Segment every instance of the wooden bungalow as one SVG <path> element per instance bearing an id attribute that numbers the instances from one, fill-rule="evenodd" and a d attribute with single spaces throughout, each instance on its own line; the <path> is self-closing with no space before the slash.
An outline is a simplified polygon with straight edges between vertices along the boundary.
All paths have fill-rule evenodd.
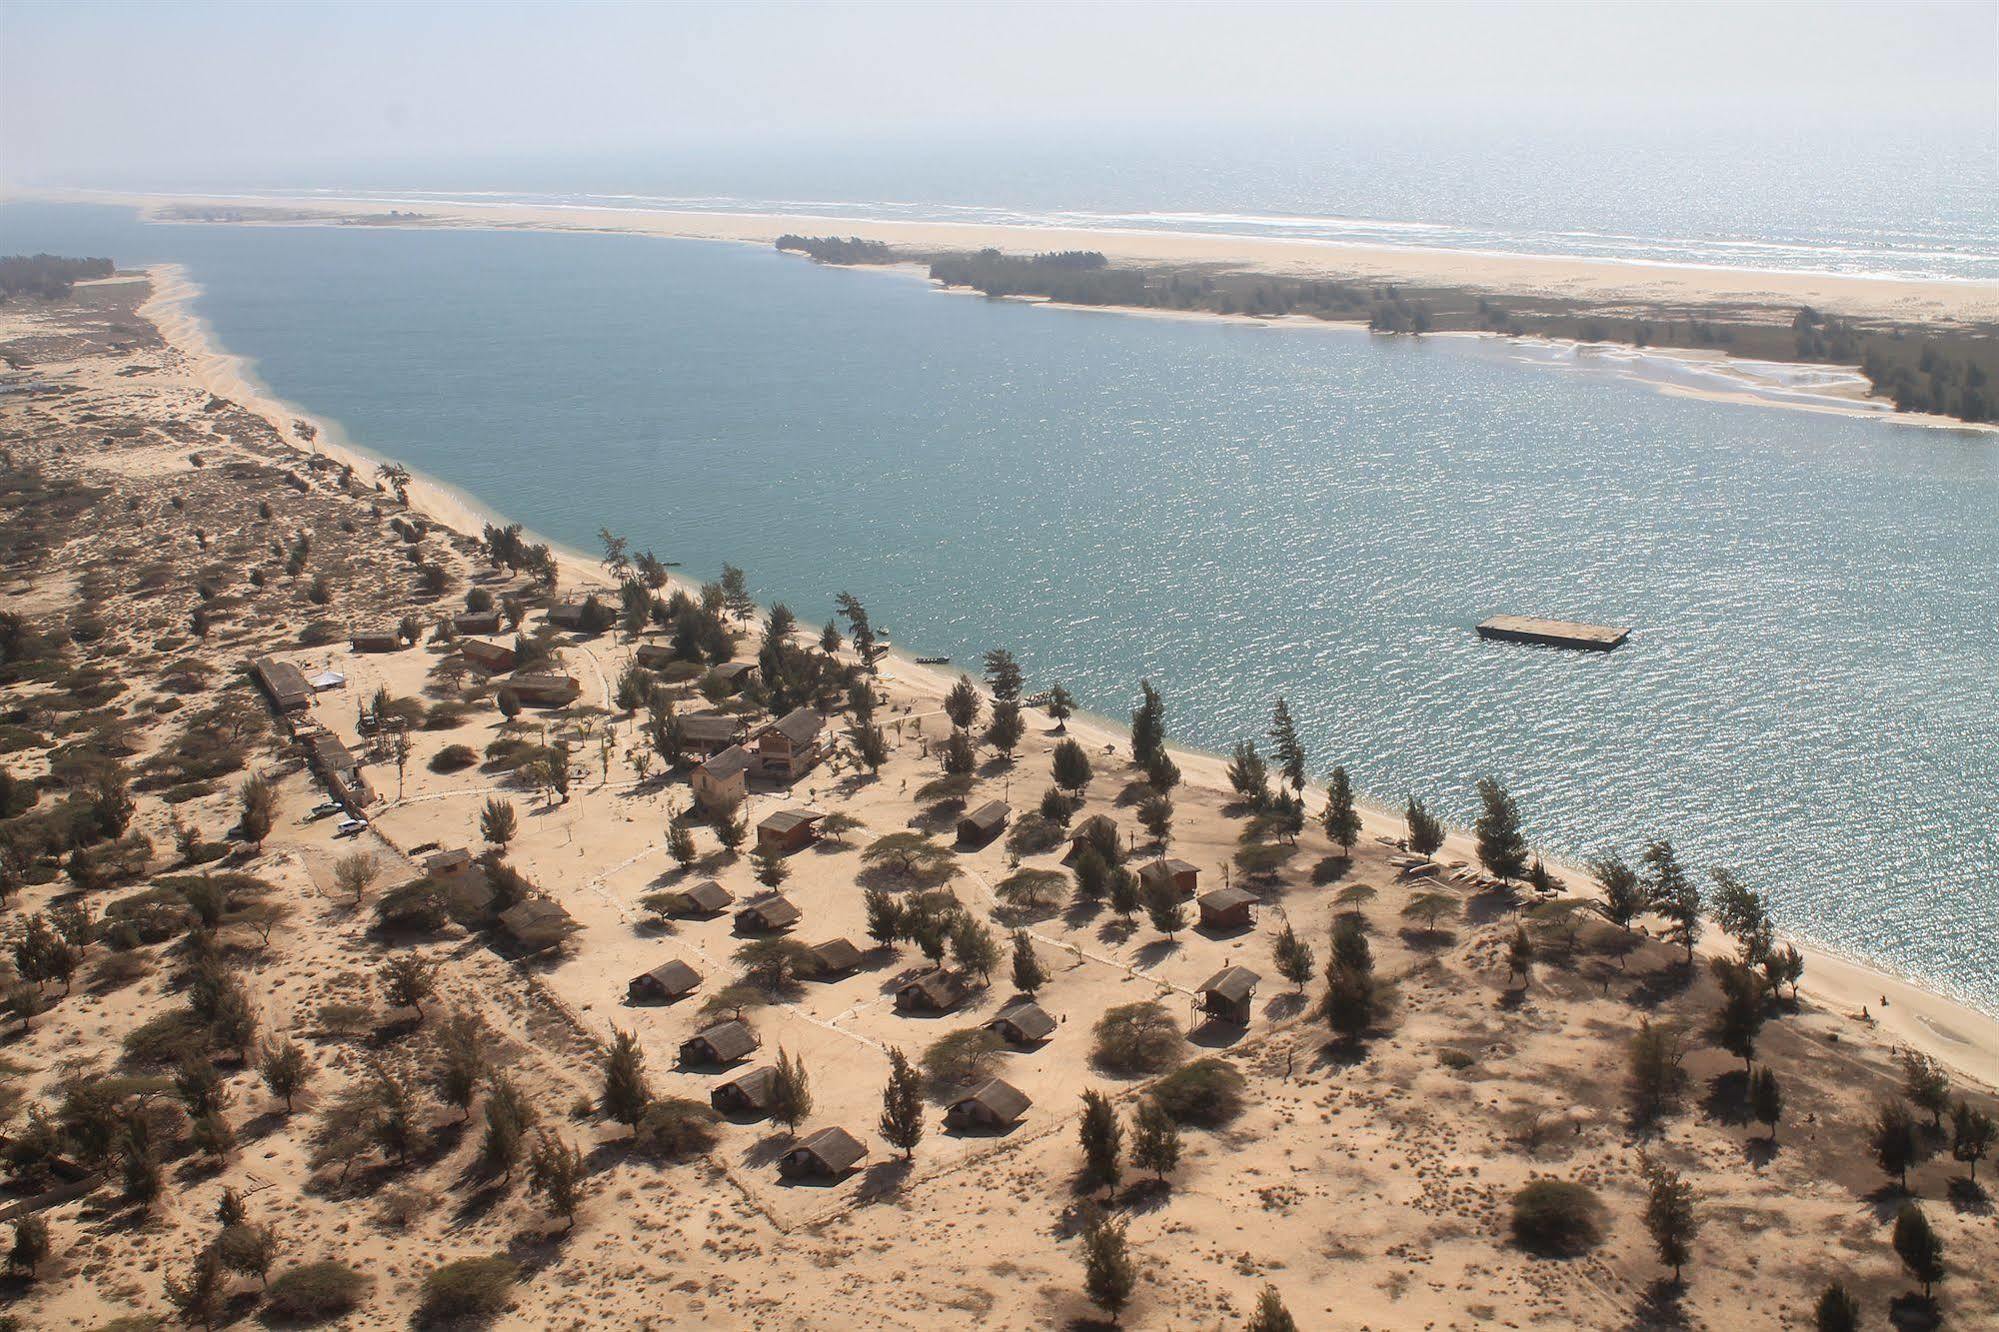
<path id="1" fill-rule="evenodd" d="M 463 921 L 481 919 L 489 909 L 493 898 L 493 889 L 485 866 L 465 848 L 437 852 L 422 862 L 426 878 L 442 893 L 454 918 Z"/>
<path id="2" fill-rule="evenodd" d="M 487 674 L 496 674 L 513 671 L 517 661 L 517 654 L 514 645 L 497 640 L 466 636 L 460 639 L 457 644 L 460 655 L 475 668 Z"/>
<path id="3" fill-rule="evenodd" d="M 948 1127 L 964 1130 L 1000 1131 L 1014 1126 L 1033 1102 L 1027 1095 L 1003 1080 L 991 1079 L 951 1103 L 947 1109 L 945 1120 Z"/>
<path id="4" fill-rule="evenodd" d="M 504 678 L 500 685 L 501 689 L 512 694 L 523 706 L 538 708 L 560 708 L 575 702 L 581 696 L 581 682 L 574 677 L 557 673 L 535 672 L 517 672 Z"/>
<path id="5" fill-rule="evenodd" d="M 1231 931 L 1249 928 L 1253 923 L 1253 909 L 1259 900 L 1255 895 L 1240 888 L 1231 886 L 1202 894 L 1198 900 L 1200 923 L 1202 927 L 1215 931 Z"/>
<path id="6" fill-rule="evenodd" d="M 538 952 L 557 946 L 580 927 L 560 905 L 546 898 L 529 897 L 499 915 L 499 924 L 521 947 Z"/>
<path id="7" fill-rule="evenodd" d="M 350 648 L 357 653 L 375 653 L 400 651 L 404 645 L 399 629 L 393 628 L 374 628 L 355 632 L 350 637 Z"/>
<path id="8" fill-rule="evenodd" d="M 955 974 L 941 967 L 926 972 L 902 984 L 896 992 L 895 1005 L 899 1011 L 941 1013 L 949 1012 L 960 1004 L 966 995 L 963 984 Z"/>
<path id="9" fill-rule="evenodd" d="M 708 679 L 715 681 L 724 696 L 732 696 L 760 677 L 759 665 L 754 662 L 728 662 L 717 666 L 708 672 Z"/>
<path id="10" fill-rule="evenodd" d="M 668 894 L 674 915 L 689 917 L 714 917 L 729 907 L 735 900 L 732 893 L 713 879 L 708 879 Z"/>
<path id="11" fill-rule="evenodd" d="M 829 1127 L 817 1131 L 802 1139 L 781 1159 L 780 1168 L 784 1175 L 792 1177 L 817 1177 L 833 1180 L 841 1179 L 867 1157 L 867 1148 L 843 1128 Z"/>
<path id="12" fill-rule="evenodd" d="M 787 781 L 796 780 L 819 761 L 823 748 L 821 740 L 824 722 L 820 714 L 808 707 L 800 707 L 759 731 L 756 738 L 761 769 L 765 774 Z"/>
<path id="13" fill-rule="evenodd" d="M 824 817 L 823 813 L 805 809 L 789 809 L 770 814 L 757 825 L 757 849 L 766 853 L 788 854 L 804 848 L 815 839 L 815 824 Z"/>
<path id="14" fill-rule="evenodd" d="M 991 799 L 958 819 L 956 831 L 958 843 L 970 846 L 983 845 L 992 841 L 1006 827 L 1010 817 L 1010 807 L 1003 801 Z"/>
<path id="15" fill-rule="evenodd" d="M 710 1097 L 712 1107 L 719 1113 L 726 1115 L 763 1115 L 769 1113 L 774 1103 L 776 1083 L 776 1067 L 769 1065 L 761 1065 L 715 1088 Z"/>
<path id="16" fill-rule="evenodd" d="M 302 741 L 307 764 L 323 783 L 332 797 L 353 813 L 358 813 L 376 797 L 361 772 L 359 762 L 336 736 L 325 730 L 313 730 L 303 736 Z"/>
<path id="17" fill-rule="evenodd" d="M 735 913 L 735 922 L 737 930 L 747 933 L 771 933 L 788 929 L 802 918 L 802 913 L 797 906 L 779 893 L 771 892 L 752 899 Z"/>
<path id="18" fill-rule="evenodd" d="M 281 713 L 302 710 L 310 706 L 314 692 L 297 666 L 268 657 L 256 659 L 252 666 L 252 675 L 275 709 Z"/>
<path id="19" fill-rule="evenodd" d="M 846 937 L 839 937 L 820 944 L 811 949 L 818 976 L 824 978 L 843 976 L 856 970 L 863 962 L 863 952 Z"/>
<path id="20" fill-rule="evenodd" d="M 669 645 L 647 643 L 638 645 L 634 653 L 634 662 L 646 670 L 660 671 L 680 659 Z"/>
<path id="21" fill-rule="evenodd" d="M 1197 894 L 1198 868 L 1187 861 L 1175 859 L 1160 859 L 1144 866 L 1139 870 L 1140 884 L 1149 889 L 1158 884 L 1166 884 L 1171 886 L 1180 900 L 1191 899 Z"/>
<path id="22" fill-rule="evenodd" d="M 496 609 L 480 612 L 467 611 L 454 615 L 451 621 L 454 632 L 458 635 L 487 635 L 499 633 L 502 622 L 502 613 Z"/>
<path id="23" fill-rule="evenodd" d="M 757 764 L 757 757 L 750 751 L 737 744 L 710 758 L 695 769 L 691 781 L 695 801 L 703 809 L 711 812 L 737 806 L 747 798 L 747 774 Z"/>
<path id="24" fill-rule="evenodd" d="M 1212 1017 L 1238 1025 L 1248 1026 L 1251 1016 L 1251 1003 L 1255 987 L 1262 980 L 1258 973 L 1241 966 L 1229 966 L 1210 977 L 1196 991 L 1202 1010 Z"/>
<path id="25" fill-rule="evenodd" d="M 987 1029 L 994 1031 L 1010 1044 L 1019 1047 L 1035 1045 L 1046 1039 L 1056 1031 L 1058 1023 L 1034 1001 L 1022 1000 L 1006 1006 L 984 1024 Z"/>
<path id="26" fill-rule="evenodd" d="M 1073 828 L 1070 834 L 1070 847 L 1064 858 L 1064 863 L 1071 863 L 1082 855 L 1085 850 L 1094 847 L 1101 853 L 1110 848 L 1106 858 L 1116 863 L 1122 860 L 1124 839 L 1114 820 L 1101 813 L 1087 818 Z"/>
<path id="27" fill-rule="evenodd" d="M 702 978 L 694 968 L 682 960 L 674 959 L 660 965 L 628 982 L 628 1000 L 633 1003 L 650 1002 L 672 1002 L 684 997 L 699 987 Z"/>
<path id="28" fill-rule="evenodd" d="M 708 756 L 718 754 L 741 743 L 745 728 L 741 719 L 724 713 L 714 712 L 699 712 L 686 715 L 678 718 L 682 743 L 686 750 Z"/>
<path id="29" fill-rule="evenodd" d="M 549 606 L 545 613 L 545 621 L 550 625 L 566 631 L 581 631 L 594 619 L 589 609 L 590 598 L 559 601 Z"/>
<path id="30" fill-rule="evenodd" d="M 679 1062 L 686 1066 L 724 1066 L 738 1062 L 760 1048 L 761 1040 L 753 1029 L 739 1019 L 713 1025 L 698 1032 L 678 1047 Z"/>

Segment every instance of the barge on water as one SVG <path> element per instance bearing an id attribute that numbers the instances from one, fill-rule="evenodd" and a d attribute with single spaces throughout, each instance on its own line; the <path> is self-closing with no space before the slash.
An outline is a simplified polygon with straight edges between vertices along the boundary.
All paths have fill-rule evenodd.
<path id="1" fill-rule="evenodd" d="M 1609 651 L 1626 641 L 1630 631 L 1629 626 L 1608 626 L 1521 616 L 1501 615 L 1490 618 L 1476 626 L 1478 634 L 1485 639 L 1594 651 Z"/>

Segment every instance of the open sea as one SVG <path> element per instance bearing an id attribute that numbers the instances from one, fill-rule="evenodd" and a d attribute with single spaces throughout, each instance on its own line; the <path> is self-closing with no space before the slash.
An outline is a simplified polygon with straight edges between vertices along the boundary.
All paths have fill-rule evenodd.
<path id="1" fill-rule="evenodd" d="M 185 264 L 204 289 L 200 313 L 276 394 L 547 536 L 587 550 L 606 526 L 701 577 L 740 564 L 758 596 L 823 621 L 842 589 L 859 595 L 905 650 L 971 662 L 988 646 L 1011 646 L 1036 687 L 1060 679 L 1092 710 L 1122 717 L 1145 676 L 1164 688 L 1175 740 L 1216 749 L 1264 732 L 1272 698 L 1286 696 L 1321 772 L 1339 761 L 1384 802 L 1414 790 L 1454 819 L 1469 817 L 1475 779 L 1496 774 L 1519 798 L 1538 846 L 1581 858 L 1669 835 L 1696 866 L 1730 865 L 1769 896 L 1785 929 L 1999 1012 L 1999 437 L 1668 396 L 1629 377 L 1486 339 L 1385 340 L 1344 329 L 1289 330 L 1063 311 L 937 293 L 911 277 L 825 269 L 762 248 L 617 236 L 140 225 L 124 210 L 20 204 L 0 208 L 0 253 L 46 250 Z M 1501 611 L 1632 624 L 1633 640 L 1608 656 L 1485 644 L 1471 626 Z"/>

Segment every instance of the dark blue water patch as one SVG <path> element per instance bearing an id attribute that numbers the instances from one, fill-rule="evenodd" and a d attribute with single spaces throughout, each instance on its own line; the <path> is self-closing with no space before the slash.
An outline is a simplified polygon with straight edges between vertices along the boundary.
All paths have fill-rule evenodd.
<path id="1" fill-rule="evenodd" d="M 756 247 L 607 236 L 312 228 L 138 227 L 122 215 L 3 209 L 0 245 L 184 262 L 206 289 L 200 310 L 278 395 L 339 421 L 357 443 L 433 474 L 556 539 L 588 549 L 604 525 L 701 575 L 739 563 L 759 595 L 821 620 L 841 589 L 861 595 L 905 648 L 970 661 L 993 644 L 1012 645 L 1037 683 L 1061 679 L 1092 709 L 1121 716 L 1144 675 L 1165 687 L 1175 737 L 1216 749 L 1264 731 L 1271 698 L 1286 694 L 1320 768 L 1344 762 L 1366 789 L 1392 801 L 1411 789 L 1462 818 L 1479 775 L 1507 780 L 1547 849 L 1578 857 L 1671 834 L 1696 864 L 1733 864 L 1769 893 L 1788 928 L 1999 1005 L 1999 579 L 1999 452 L 1991 437 L 1670 397 L 1610 376 L 1523 367 L 1502 343 L 1123 317 L 941 295 L 906 277 L 823 269 Z M 1497 611 L 1633 624 L 1632 643 L 1605 656 L 1483 644 L 1470 626 Z"/>

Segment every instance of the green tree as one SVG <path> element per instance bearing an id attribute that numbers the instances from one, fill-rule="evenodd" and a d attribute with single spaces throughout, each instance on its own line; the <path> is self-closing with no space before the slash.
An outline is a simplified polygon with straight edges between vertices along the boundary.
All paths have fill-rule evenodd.
<path id="1" fill-rule="evenodd" d="M 1701 932 L 1702 899 L 1697 885 L 1681 866 L 1670 842 L 1663 838 L 1649 844 L 1642 858 L 1647 870 L 1646 888 L 1649 906 L 1669 923 L 1667 938 L 1685 949 L 1686 961 L 1691 964 L 1695 945 Z"/>
<path id="2" fill-rule="evenodd" d="M 1266 1284 L 1260 1291 L 1255 1308 L 1249 1321 L 1245 1326 L 1245 1332 L 1297 1332 L 1298 1325 L 1284 1304 L 1279 1293 L 1274 1286 Z"/>
<path id="3" fill-rule="evenodd" d="M 1151 925 L 1170 940 L 1186 925 L 1186 905 L 1169 876 L 1142 880 L 1141 896 Z"/>
<path id="4" fill-rule="evenodd" d="M 1017 991 L 1030 995 L 1036 994 L 1049 978 L 1036 953 L 1031 935 L 1025 929 L 1016 929 L 1011 936 L 1012 952 L 1012 983 Z"/>
<path id="5" fill-rule="evenodd" d="M 544 1129 L 528 1162 L 529 1192 L 543 1200 L 549 1211 L 565 1220 L 565 1229 L 572 1229 L 583 1198 L 583 1183 L 586 1173 L 582 1155 L 574 1146 L 555 1134 Z"/>
<path id="6" fill-rule="evenodd" d="M 600 1099 L 604 1112 L 620 1123 L 635 1127 L 653 1098 L 645 1074 L 645 1055 L 634 1032 L 613 1028 L 612 1041 L 601 1057 L 600 1064 L 604 1084 Z"/>
<path id="7" fill-rule="evenodd" d="M 225 1312 L 227 1292 L 219 1249 L 211 1245 L 203 1248 L 194 1260 L 186 1276 L 181 1278 L 167 1277 L 164 1290 L 166 1297 L 182 1322 L 212 1329 Z"/>
<path id="8" fill-rule="evenodd" d="M 788 1132 L 795 1135 L 797 1128 L 811 1113 L 813 1098 L 807 1073 L 802 1062 L 780 1047 L 778 1053 L 771 1090 L 771 1113 L 773 1118 L 786 1126 Z"/>
<path id="9" fill-rule="evenodd" d="M 1109 869 L 1105 892 L 1106 899 L 1112 911 L 1128 923 L 1143 904 L 1141 880 L 1128 866 L 1117 866 Z"/>
<path id="10" fill-rule="evenodd" d="M 1898 1060 L 1902 1069 L 1905 1093 L 1911 1103 L 1932 1116 L 1932 1129 L 1942 1129 L 1942 1114 L 1950 1107 L 1950 1086 L 1948 1073 L 1937 1060 L 1921 1052 L 1906 1048 L 1898 1052 Z"/>
<path id="11" fill-rule="evenodd" d="M 1634 1116 L 1640 1124 L 1649 1124 L 1676 1107 L 1685 1079 L 1683 1068 L 1684 1045 L 1678 1032 L 1673 1028 L 1654 1025 L 1645 1017 L 1629 1045 L 1628 1064 Z"/>
<path id="12" fill-rule="evenodd" d="M 1737 941 L 1740 951 L 1740 960 L 1745 967 L 1759 967 L 1773 945 L 1773 925 L 1759 894 L 1751 890 L 1728 868 L 1718 867 L 1710 872 L 1715 886 L 1713 912 L 1724 932 Z"/>
<path id="13" fill-rule="evenodd" d="M 31 1281 L 35 1279 L 37 1271 L 50 1255 L 51 1249 L 50 1233 L 46 1220 L 31 1213 L 20 1218 L 15 1223 L 13 1243 L 9 1251 L 7 1263 L 8 1270 Z"/>
<path id="14" fill-rule="evenodd" d="M 1637 919 L 1646 910 L 1647 898 L 1636 871 L 1622 858 L 1612 855 L 1591 862 L 1590 871 L 1598 886 L 1601 897 L 1595 908 L 1605 919 L 1628 933 Z"/>
<path id="15" fill-rule="evenodd" d="M 1163 850 L 1169 841 L 1175 810 L 1171 798 L 1163 793 L 1154 792 L 1142 798 L 1137 807 L 1137 814 L 1140 824 L 1145 828 L 1155 844 Z"/>
<path id="16" fill-rule="evenodd" d="M 1921 1283 L 1925 1300 L 1931 1299 L 1933 1285 L 1942 1280 L 1945 1274 L 1942 1242 L 1931 1226 L 1922 1208 L 1913 1202 L 1903 1204 L 1897 1214 L 1892 1239 L 1894 1250 L 1911 1277 Z"/>
<path id="17" fill-rule="evenodd" d="M 1066 732 L 1066 721 L 1075 712 L 1075 700 L 1063 685 L 1056 683 L 1048 689 L 1043 709 L 1056 723 L 1056 733 Z"/>
<path id="18" fill-rule="evenodd" d="M 1227 776 L 1233 790 L 1251 809 L 1262 810 L 1270 804 L 1270 796 L 1267 765 L 1259 754 L 1253 741 L 1246 739 L 1236 744 L 1227 768 Z"/>
<path id="19" fill-rule="evenodd" d="M 985 679 L 995 699 L 1002 701 L 1018 701 L 1024 682 L 1020 667 L 1010 651 L 1004 648 L 994 648 L 984 654 L 983 662 Z"/>
<path id="20" fill-rule="evenodd" d="M 1084 1112 L 1079 1124 L 1079 1135 L 1084 1154 L 1086 1172 L 1095 1183 L 1114 1193 L 1122 1177 L 1123 1130 L 1115 1109 L 1108 1097 L 1093 1088 L 1082 1093 Z"/>
<path id="21" fill-rule="evenodd" d="M 781 852 L 759 846 L 752 853 L 753 875 L 760 884 L 772 889 L 778 888 L 789 878 L 790 870 Z"/>
<path id="22" fill-rule="evenodd" d="M 968 676 L 962 675 L 946 694 L 943 703 L 943 709 L 954 727 L 961 730 L 969 728 L 977 718 L 983 706 L 983 698 Z"/>
<path id="23" fill-rule="evenodd" d="M 1523 991 L 1531 981 L 1531 973 L 1536 957 L 1535 945 L 1523 925 L 1517 925 L 1508 946 L 1507 953 L 1509 979 L 1516 974 L 1521 978 Z"/>
<path id="24" fill-rule="evenodd" d="M 526 1135 L 537 1119 L 532 1105 L 506 1073 L 492 1075 L 483 1107 L 484 1127 L 480 1156 L 487 1169 L 500 1171 L 508 1181 L 519 1162 Z"/>
<path id="25" fill-rule="evenodd" d="M 1712 969 L 1723 993 L 1723 1001 L 1714 1020 L 1715 1043 L 1745 1062 L 1745 1075 L 1752 1071 L 1757 1039 L 1765 1018 L 1764 995 L 1760 978 L 1745 966 L 1725 958 L 1716 958 Z"/>
<path id="26" fill-rule="evenodd" d="M 1428 811 L 1423 801 L 1411 794 L 1407 799 L 1405 814 L 1408 844 L 1411 851 L 1424 856 L 1431 856 L 1442 847 L 1444 840 L 1443 824 Z"/>
<path id="27" fill-rule="evenodd" d="M 503 850 L 511 842 L 518 832 L 518 818 L 511 802 L 499 797 L 491 797 L 485 803 L 480 818 L 481 834 L 488 843 Z"/>
<path id="28" fill-rule="evenodd" d="M 1052 757 L 1052 772 L 1057 788 L 1080 793 L 1090 784 L 1093 774 L 1089 759 L 1082 746 L 1072 739 L 1064 739 L 1055 747 Z"/>
<path id="29" fill-rule="evenodd" d="M 1273 746 L 1273 752 L 1281 777 L 1297 792 L 1302 793 L 1306 775 L 1306 755 L 1285 699 L 1280 695 L 1274 702 L 1271 725 L 1267 735 Z"/>
<path id="30" fill-rule="evenodd" d="M 1482 808 L 1474 827 L 1479 861 L 1488 871 L 1505 882 L 1521 878 L 1527 869 L 1527 849 L 1516 802 L 1495 779 L 1484 778 L 1477 785 L 1477 794 Z"/>
<path id="31" fill-rule="evenodd" d="M 667 844 L 670 855 L 682 869 L 686 869 L 697 860 L 699 854 L 690 829 L 677 819 L 669 822 L 667 833 Z"/>
<path id="32" fill-rule="evenodd" d="M 914 1149 L 924 1135 L 922 1079 L 899 1048 L 891 1047 L 888 1051 L 891 1065 L 889 1081 L 884 1089 L 879 1128 L 884 1139 L 903 1153 L 905 1160 L 913 1159 Z"/>
<path id="33" fill-rule="evenodd" d="M 1124 1218 L 1110 1219 L 1097 1218 L 1082 1234 L 1082 1244 L 1085 1269 L 1085 1291 L 1090 1300 L 1116 1320 L 1122 1309 L 1129 1304 L 1136 1286 L 1136 1268 L 1130 1255 Z"/>
<path id="34" fill-rule="evenodd" d="M 1750 1107 L 1755 1118 L 1769 1128 L 1771 1142 L 1775 1144 L 1777 1127 L 1782 1114 L 1783 1104 L 1782 1089 L 1774 1071 L 1766 1064 L 1751 1075 L 1749 1087 Z"/>
<path id="35" fill-rule="evenodd" d="M 260 851 L 274 824 L 276 809 L 276 792 L 263 778 L 254 775 L 244 779 L 239 788 L 239 828 L 244 841 L 256 851 Z"/>
<path id="36" fill-rule="evenodd" d="M 1870 1145 L 1878 1164 L 1886 1173 L 1896 1176 L 1902 1189 L 1907 1190 L 1907 1170 L 1921 1159 L 1922 1147 L 1918 1127 L 1907 1109 L 1898 1102 L 1885 1102 L 1879 1106 L 1871 1130 Z"/>
<path id="37" fill-rule="evenodd" d="M 982 981 L 988 983 L 1001 958 L 1001 948 L 992 930 L 968 913 L 959 913 L 951 927 L 950 944 L 953 958 L 960 970 L 978 975 Z"/>
<path id="38" fill-rule="evenodd" d="M 1315 963 L 1312 947 L 1299 938 L 1287 918 L 1273 941 L 1273 959 L 1279 974 L 1301 992 L 1313 975 Z"/>
<path id="39" fill-rule="evenodd" d="M 415 1009 L 420 1022 L 424 1016 L 422 1004 L 435 993 L 437 969 L 436 964 L 417 954 L 403 954 L 388 960 L 380 970 L 385 996 L 393 1007 Z"/>
<path id="40" fill-rule="evenodd" d="M 1159 693 L 1148 680 L 1141 680 L 1141 705 L 1133 712 L 1131 720 L 1133 763 L 1142 768 L 1148 767 L 1156 756 L 1164 753 L 1165 739 L 1165 706 Z M 1065 713 L 1057 721 L 1067 719 Z"/>
<path id="41" fill-rule="evenodd" d="M 1349 778 L 1344 767 L 1335 767 L 1327 788 L 1327 802 L 1321 817 L 1322 825 L 1328 837 L 1341 848 L 1342 854 L 1349 857 L 1361 831 L 1361 824 Z"/>
<path id="42" fill-rule="evenodd" d="M 1821 1294 L 1814 1308 L 1814 1326 L 1817 1332 L 1859 1332 L 1861 1312 L 1859 1303 L 1840 1282 L 1829 1283 Z"/>
<path id="43" fill-rule="evenodd" d="M 1016 699 L 1000 699 L 994 703 L 990 720 L 985 732 L 985 741 L 997 752 L 1009 761 L 1025 734 L 1025 724 L 1022 718 L 1020 702 Z"/>
<path id="44" fill-rule="evenodd" d="M 1960 1099 L 1952 1109 L 1952 1154 L 1954 1159 L 1968 1164 L 1970 1177 L 1975 1181 L 1977 1164 L 1999 1140 L 1999 1123 L 1989 1114 Z"/>
<path id="45" fill-rule="evenodd" d="M 1141 1099 L 1134 1112 L 1131 1148 L 1132 1163 L 1136 1168 L 1152 1171 L 1160 1181 L 1177 1168 L 1182 1150 L 1180 1130 L 1170 1114 L 1154 1099 L 1147 1097 Z"/>
<path id="46" fill-rule="evenodd" d="M 1648 1163 L 1645 1168 L 1648 1195 L 1644 1221 L 1661 1263 L 1673 1267 L 1675 1284 L 1680 1284 L 1683 1267 L 1690 1257 L 1692 1241 L 1699 1228 L 1699 1218 L 1695 1212 L 1693 1190 L 1679 1173 L 1661 1164 Z"/>
<path id="47" fill-rule="evenodd" d="M 880 946 L 892 949 L 903 936 L 903 910 L 901 902 L 892 893 L 880 888 L 867 888 L 862 891 L 868 935 Z"/>

